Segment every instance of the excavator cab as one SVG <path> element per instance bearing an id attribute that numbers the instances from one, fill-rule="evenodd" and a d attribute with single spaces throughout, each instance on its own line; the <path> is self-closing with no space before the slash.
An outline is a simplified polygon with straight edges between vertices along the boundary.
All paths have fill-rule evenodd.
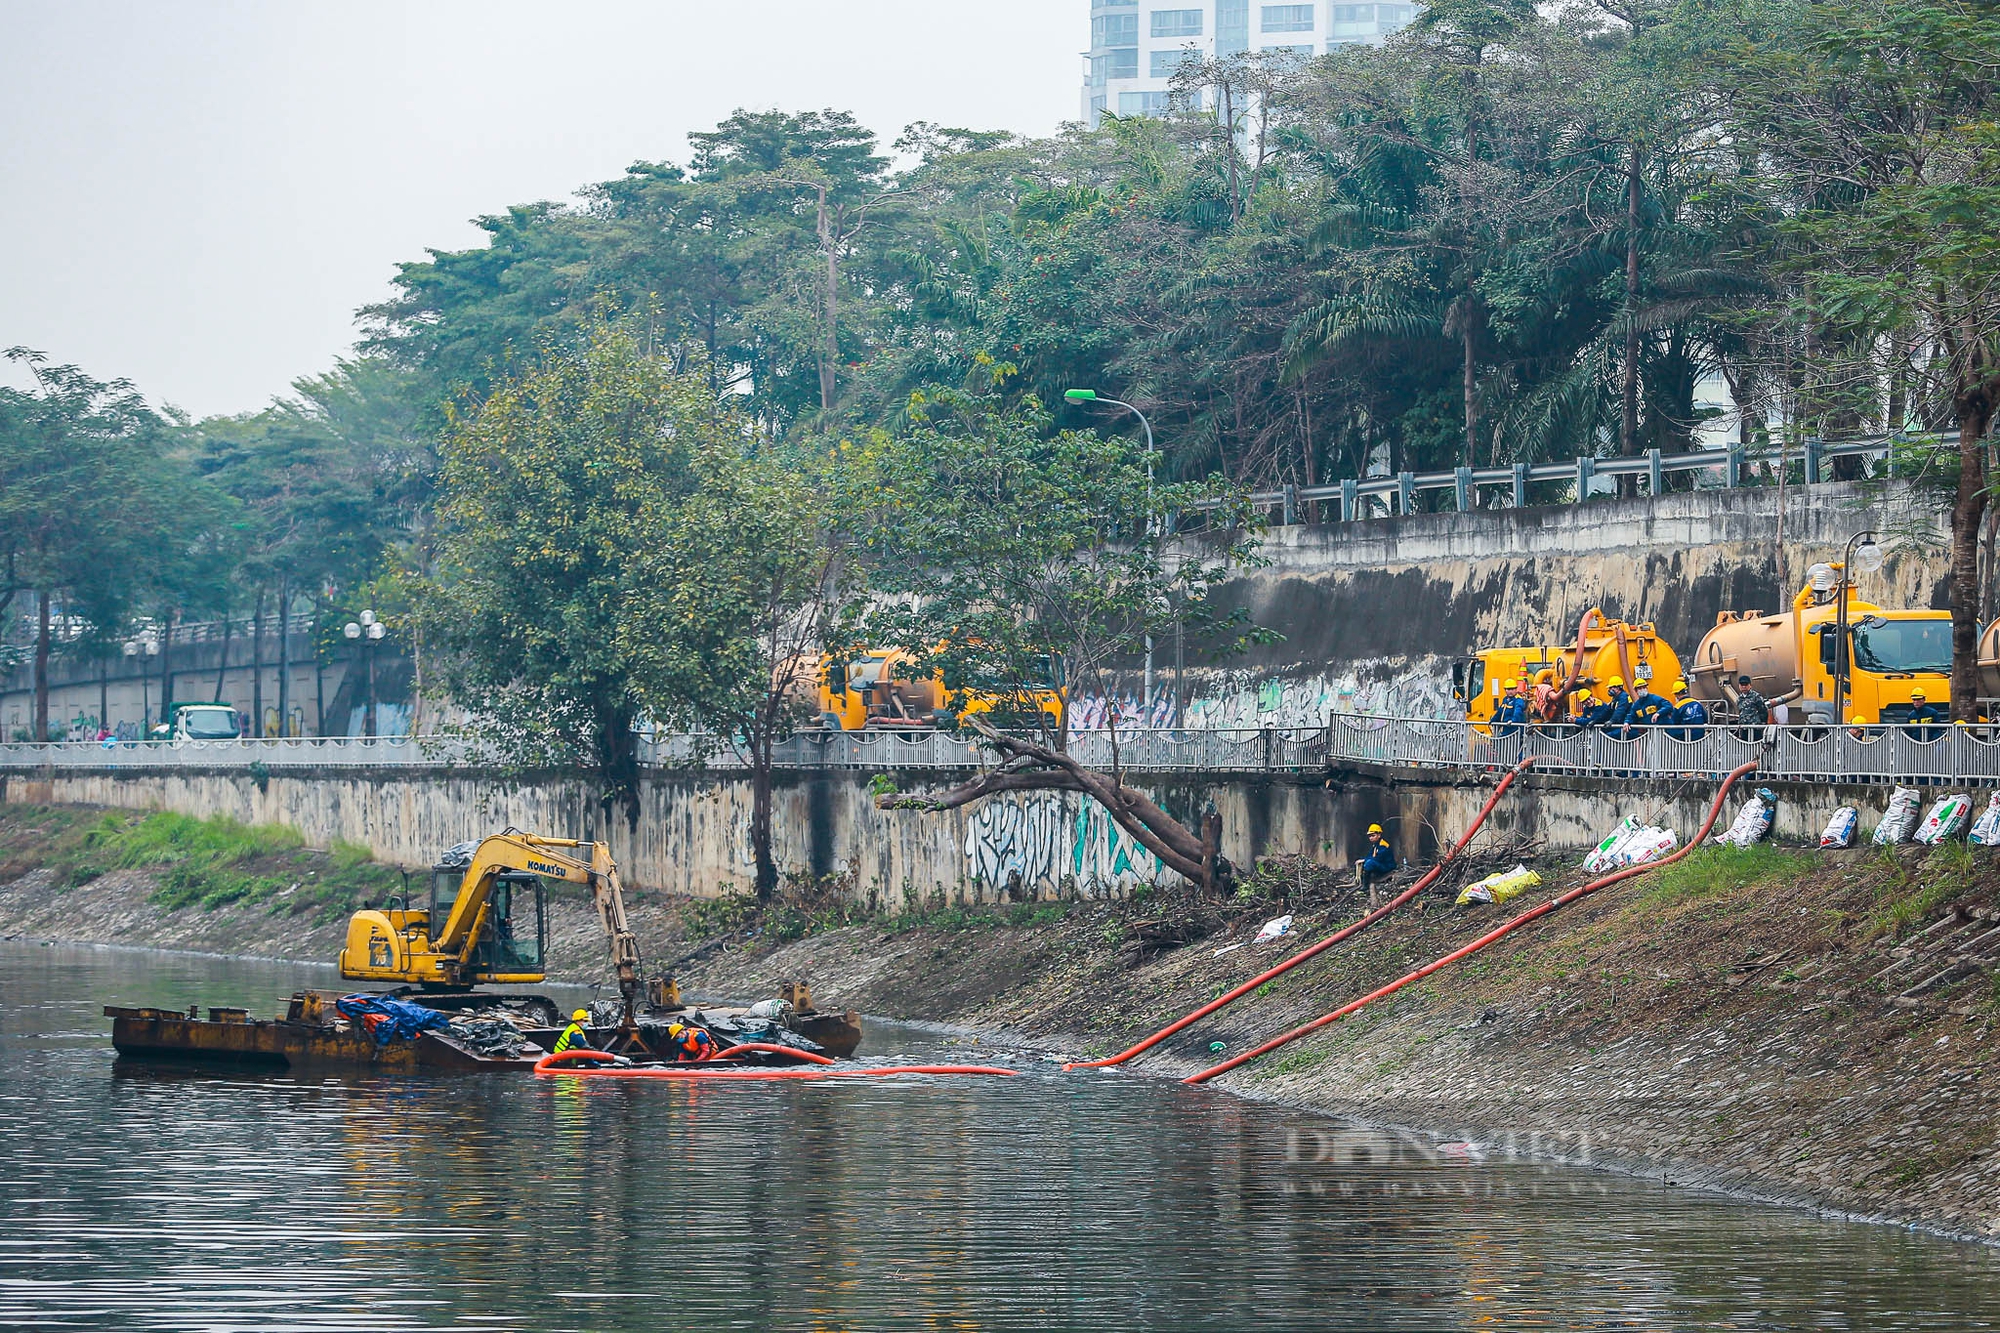
<path id="1" fill-rule="evenodd" d="M 489 974 L 542 972 L 546 941 L 545 911 L 546 891 L 540 876 L 524 873 L 504 873 L 496 876 L 489 894 L 489 928 L 472 952 L 471 964 Z M 445 909 L 448 914 L 450 900 L 446 898 Z"/>

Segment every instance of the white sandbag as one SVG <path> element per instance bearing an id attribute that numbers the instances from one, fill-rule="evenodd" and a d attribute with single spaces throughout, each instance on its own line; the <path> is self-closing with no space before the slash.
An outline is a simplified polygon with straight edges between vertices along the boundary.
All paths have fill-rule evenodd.
<path id="1" fill-rule="evenodd" d="M 1909 840 L 1914 831 L 1921 809 L 1921 793 L 1913 788 L 1895 787 L 1882 818 L 1871 835 L 1874 845 L 1897 845 Z"/>
<path id="2" fill-rule="evenodd" d="M 1627 815 L 1597 846 L 1584 860 L 1583 869 L 1588 873 L 1600 873 L 1614 864 L 1613 860 L 1625 841 L 1637 833 L 1640 827 L 1637 815 Z"/>
<path id="3" fill-rule="evenodd" d="M 1933 805 L 1914 835 L 1916 843 L 1927 846 L 1935 845 L 1957 836 L 1964 827 L 1970 813 L 1971 801 L 1968 795 L 1954 794 L 1939 798 Z"/>
<path id="4" fill-rule="evenodd" d="M 1745 801 L 1728 830 L 1711 838 L 1712 843 L 1747 847 L 1762 840 L 1770 831 L 1775 820 L 1776 798 L 1769 790 L 1760 788 L 1756 795 Z"/>
<path id="5" fill-rule="evenodd" d="M 1660 859 L 1672 851 L 1678 843 L 1677 835 L 1671 830 L 1654 826 L 1648 826 L 1643 828 L 1621 848 L 1621 864 L 1626 866 L 1643 864 Z"/>
<path id="6" fill-rule="evenodd" d="M 1996 792 L 1989 799 L 1985 808 L 1973 825 L 1967 840 L 1974 845 L 1989 846 L 2000 845 L 2000 792 Z"/>
<path id="7" fill-rule="evenodd" d="M 1851 844 L 1858 827 L 1859 814 L 1858 808 L 1852 805 L 1843 805 L 1836 809 L 1826 826 L 1819 841 L 1819 846 L 1824 849 L 1848 848 Z"/>

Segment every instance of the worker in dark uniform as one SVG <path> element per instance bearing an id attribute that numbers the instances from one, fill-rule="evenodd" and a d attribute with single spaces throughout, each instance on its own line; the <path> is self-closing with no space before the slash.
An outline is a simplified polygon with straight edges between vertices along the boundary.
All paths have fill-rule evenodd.
<path id="1" fill-rule="evenodd" d="M 1496 736 L 1503 738 L 1513 737 L 1519 733 L 1528 716 L 1528 701 L 1521 679 L 1510 679 L 1506 685 L 1507 694 L 1495 715 L 1498 722 L 1502 724 L 1496 731 Z"/>
<path id="2" fill-rule="evenodd" d="M 1368 855 L 1356 863 L 1357 875 L 1360 886 L 1368 892 L 1371 907 L 1375 904 L 1381 883 L 1396 871 L 1398 862 L 1380 824 L 1370 824 L 1365 837 L 1369 848 Z"/>
<path id="3" fill-rule="evenodd" d="M 1640 734 L 1638 728 L 1660 725 L 1666 721 L 1674 706 L 1668 699 L 1648 689 L 1633 698 L 1624 727 L 1619 734 L 1621 739 L 1636 739 Z"/>
<path id="4" fill-rule="evenodd" d="M 1687 680 L 1679 679 L 1673 686 L 1674 705 L 1666 719 L 1666 736 L 1677 740 L 1696 741 L 1705 736 L 1708 719 L 1707 709 L 1701 701 L 1691 697 Z"/>
<path id="5" fill-rule="evenodd" d="M 1909 720 L 1916 727 L 1912 734 L 1916 740 L 1927 742 L 1937 740 L 1943 733 L 1942 726 L 1947 720 L 1947 713 L 1941 706 L 1927 701 L 1926 691 L 1919 687 L 1911 690 L 1911 700 L 1914 707 Z"/>
<path id="6" fill-rule="evenodd" d="M 563 1030 L 554 1047 L 554 1054 L 561 1054 L 568 1051 L 593 1049 L 584 1028 L 590 1017 L 588 1010 L 579 1008 L 573 1012 L 571 1020 Z"/>
<path id="7" fill-rule="evenodd" d="M 1620 737 L 1631 710 L 1631 700 L 1625 689 L 1625 683 L 1622 677 L 1614 675 L 1607 682 L 1607 699 L 1587 709 L 1580 720 L 1584 727 L 1602 729 L 1614 737 Z"/>

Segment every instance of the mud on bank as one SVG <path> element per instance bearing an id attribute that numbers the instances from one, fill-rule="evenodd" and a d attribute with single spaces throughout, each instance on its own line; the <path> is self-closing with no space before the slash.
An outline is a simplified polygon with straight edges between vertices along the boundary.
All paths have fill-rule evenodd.
<path id="1" fill-rule="evenodd" d="M 1960 845 L 1934 851 L 1702 850 L 1680 865 L 1613 888 L 1217 1082 L 1242 1093 L 1378 1123 L 1847 1213 L 1911 1221 L 1955 1233 L 2000 1240 L 2000 1080 L 1993 1075 L 2000 1005 L 1990 971 L 2000 940 L 2000 865 Z M 1005 910 L 909 927 L 856 925 L 772 949 L 724 955 L 684 975 L 696 990 L 753 993 L 781 975 L 809 975 L 820 993 L 873 1012 L 988 1028 L 1067 1055 L 1108 1055 L 1354 918 L 1362 909 L 1351 894 L 1299 911 L 1298 935 L 1284 943 L 1213 952 L 1250 936 L 1276 903 L 1227 913 L 1213 934 L 1174 949 L 1133 948 L 1148 905 L 1071 904 L 1057 920 L 1008 925 Z M 1239 1050 L 1347 1001 L 1469 940 L 1521 909 L 1582 879 L 1572 867 L 1542 865 L 1547 886 L 1505 908 L 1453 909 L 1449 893 L 1415 905 L 1172 1039 L 1111 1076 L 1181 1076 Z"/>
<path id="2" fill-rule="evenodd" d="M 1992 973 L 2000 954 L 2000 865 L 1962 845 L 1933 851 L 1702 850 L 1680 865 L 1615 887 L 1219 1082 L 1237 1092 L 1369 1121 L 1798 1203 L 2000 1240 L 2000 1080 L 1992 1074 L 2000 1003 Z M 1241 900 L 1032 903 L 831 925 L 839 914 L 767 913 L 645 894 L 629 906 L 649 969 L 672 963 L 691 994 L 742 998 L 804 976 L 824 1001 L 887 1016 L 960 1024 L 1065 1056 L 1110 1054 L 1358 915 L 1356 897 L 1318 868 L 1265 866 Z M 401 876 L 389 869 L 284 843 L 248 852 L 224 868 L 259 887 L 239 894 L 195 894 L 172 862 L 78 870 L 79 843 L 105 812 L 19 806 L 0 813 L 0 934 L 333 961 L 347 910 Z M 1077 1077 L 1179 1076 L 1257 1041 L 1338 1005 L 1485 931 L 1516 909 L 1580 880 L 1572 867 L 1542 864 L 1546 886 L 1508 908 L 1454 909 L 1444 891 L 1279 979 L 1118 1072 Z M 560 979 L 605 980 L 604 945 L 587 897 L 551 901 L 551 974 Z M 1214 955 L 1286 909 L 1298 918 L 1290 939 Z"/>

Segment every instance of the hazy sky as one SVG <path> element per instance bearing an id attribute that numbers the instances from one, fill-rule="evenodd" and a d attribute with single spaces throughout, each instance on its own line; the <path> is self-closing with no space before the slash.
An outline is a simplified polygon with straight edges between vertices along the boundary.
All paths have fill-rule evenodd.
<path id="1" fill-rule="evenodd" d="M 1076 114 L 1088 0 L 582 0 L 552 1 L 378 0 L 0 0 L 0 346 L 28 345 L 104 378 L 127 376 L 152 399 L 204 414 L 255 409 L 352 345 L 355 308 L 385 296 L 394 263 L 480 240 L 468 219 L 614 177 L 634 159 L 687 159 L 686 133 L 711 126 L 737 108 L 847 108 L 889 142 L 911 120 L 1044 133 Z"/>

